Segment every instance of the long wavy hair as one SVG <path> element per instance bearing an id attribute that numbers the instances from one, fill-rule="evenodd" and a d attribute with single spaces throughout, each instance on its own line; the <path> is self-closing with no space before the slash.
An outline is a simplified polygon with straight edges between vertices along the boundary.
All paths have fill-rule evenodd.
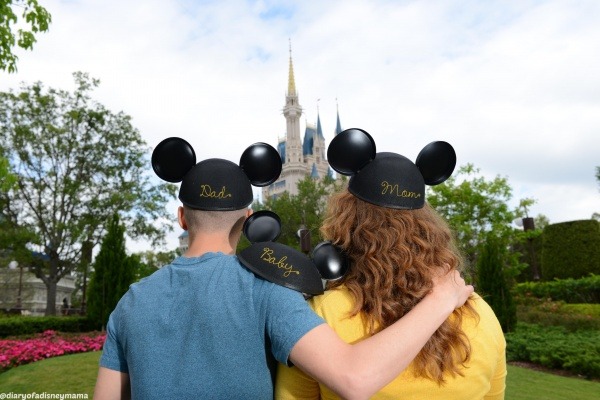
<path id="1" fill-rule="evenodd" d="M 400 210 L 376 206 L 359 199 L 345 190 L 331 197 L 323 226 L 321 230 L 323 237 L 343 249 L 349 257 L 350 267 L 346 275 L 338 281 L 329 282 L 328 288 L 332 289 L 344 285 L 353 295 L 355 302 L 349 317 L 360 314 L 371 335 L 387 327 L 409 312 L 433 288 L 433 276 L 446 264 L 452 269 L 463 270 L 463 259 L 455 244 L 452 233 L 447 223 L 427 204 L 422 208 L 414 210 Z M 479 317 L 469 300 L 464 306 L 458 309 L 439 327 L 414 360 L 412 365 L 416 376 L 430 379 L 442 385 L 445 373 L 450 376 L 462 375 L 461 368 L 470 358 L 471 350 L 469 341 L 461 327 L 463 315 L 467 313 Z"/>

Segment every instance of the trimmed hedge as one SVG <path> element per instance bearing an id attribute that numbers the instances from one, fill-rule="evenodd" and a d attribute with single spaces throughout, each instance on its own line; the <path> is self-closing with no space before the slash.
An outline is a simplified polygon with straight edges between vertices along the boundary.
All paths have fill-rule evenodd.
<path id="1" fill-rule="evenodd" d="M 530 297 L 541 299 L 550 299 L 554 301 L 563 301 L 567 303 L 585 303 L 600 304 L 600 275 L 592 275 L 587 277 L 578 279 L 565 279 L 548 282 L 530 282 L 520 283 L 514 286 L 513 290 L 517 298 L 518 302 L 523 303 Z"/>
<path id="2" fill-rule="evenodd" d="M 600 331 L 600 304 L 567 304 L 560 302 L 554 302 L 540 301 L 538 305 L 531 304 L 525 305 L 519 305 L 517 308 L 517 318 L 519 322 L 531 323 L 546 326 L 561 326 L 571 332 L 583 330 L 596 330 Z"/>
<path id="3" fill-rule="evenodd" d="M 542 259 L 542 276 L 544 280 L 585 277 L 590 274 L 600 274 L 600 222 L 590 219 L 553 224 L 546 226 L 543 232 Z"/>
<path id="4" fill-rule="evenodd" d="M 600 378 L 600 332 L 596 330 L 579 331 L 571 333 L 560 327 L 542 327 L 538 325 L 519 323 L 515 332 L 506 334 L 507 346 L 507 361 L 526 361 L 535 363 L 549 368 L 566 370 L 590 378 Z"/>
<path id="5" fill-rule="evenodd" d="M 49 330 L 64 332 L 87 332 L 94 331 L 96 327 L 87 317 L 77 316 L 68 317 L 62 316 L 36 317 L 30 316 L 19 316 L 15 317 L 0 318 L 0 337 L 26 335 L 40 333 Z"/>

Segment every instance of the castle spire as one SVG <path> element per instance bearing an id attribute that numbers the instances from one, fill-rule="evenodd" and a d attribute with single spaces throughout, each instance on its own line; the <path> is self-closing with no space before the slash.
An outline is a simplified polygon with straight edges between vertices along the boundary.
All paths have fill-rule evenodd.
<path id="1" fill-rule="evenodd" d="M 335 130 L 334 135 L 336 135 L 342 132 L 342 131 L 339 114 L 339 107 L 338 102 L 336 97 L 336 105 L 337 117 L 336 126 Z"/>
<path id="2" fill-rule="evenodd" d="M 296 94 L 296 90 L 295 83 L 293 68 L 292 55 L 291 43 L 291 39 L 289 39 L 289 54 L 290 52 L 289 61 L 289 68 L 288 89 L 288 95 L 292 96 Z"/>
<path id="3" fill-rule="evenodd" d="M 317 135 L 322 139 L 324 139 L 324 135 L 323 135 L 321 126 L 320 115 L 319 111 L 318 109 L 317 126 Z"/>

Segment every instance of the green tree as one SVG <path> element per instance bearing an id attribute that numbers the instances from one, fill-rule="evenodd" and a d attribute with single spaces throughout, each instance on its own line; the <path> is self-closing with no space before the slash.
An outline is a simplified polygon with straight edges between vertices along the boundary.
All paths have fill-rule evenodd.
<path id="1" fill-rule="evenodd" d="M 600 166 L 597 166 L 596 169 L 596 178 L 598 182 L 599 186 L 600 184 Z M 594 212 L 591 218 L 596 220 L 599 221 L 600 221 L 600 212 Z"/>
<path id="2" fill-rule="evenodd" d="M 457 172 L 443 184 L 428 188 L 427 201 L 445 218 L 456 233 L 458 245 L 467 259 L 467 265 L 471 273 L 476 263 L 481 246 L 485 244 L 489 233 L 493 232 L 497 238 L 507 245 L 513 240 L 516 229 L 511 226 L 516 216 L 516 211 L 510 209 L 508 203 L 512 197 L 512 190 L 507 179 L 497 176 L 492 180 L 488 180 L 480 175 L 480 171 L 470 163 L 459 168 Z M 518 260 L 516 253 L 507 263 L 518 270 L 521 266 Z M 530 205 L 531 201 L 526 199 L 525 203 Z"/>
<path id="3" fill-rule="evenodd" d="M 319 231 L 322 224 L 326 208 L 328 196 L 341 188 L 346 180 L 338 182 L 329 177 L 327 177 L 322 180 L 316 180 L 307 175 L 304 179 L 298 182 L 297 186 L 298 190 L 298 194 L 293 196 L 286 192 L 278 197 L 268 199 L 263 205 L 259 205 L 255 210 L 264 208 L 275 212 L 280 216 L 282 223 L 282 229 L 281 236 L 277 241 L 298 249 L 299 249 L 299 239 L 297 233 L 302 226 L 311 232 L 311 246 L 313 247 L 322 240 Z"/>
<path id="4" fill-rule="evenodd" d="M 7 193 L 17 185 L 17 176 L 11 172 L 9 161 L 3 155 L 2 149 L 0 147 L 0 263 L 4 265 L 13 260 L 18 260 L 21 264 L 31 260 L 31 254 L 25 247 L 27 243 L 33 239 L 33 236 L 26 227 L 19 226 L 12 221 L 7 211 L 11 208 Z"/>
<path id="5" fill-rule="evenodd" d="M 477 262 L 477 290 L 488 303 L 491 307 L 498 318 L 504 332 L 508 332 L 513 331 L 516 325 L 516 307 L 510 289 L 511 276 L 507 277 L 506 268 L 507 251 L 502 241 L 492 235 L 488 235 Z"/>
<path id="6" fill-rule="evenodd" d="M 135 281 L 135 274 L 139 266 L 139 256 L 127 256 L 125 245 L 125 228 L 120 223 L 119 218 L 116 213 L 108 223 L 108 230 L 102 242 L 100 250 L 94 261 L 93 266 L 94 271 L 90 281 L 88 296 L 87 316 L 103 329 L 106 325 L 110 314 L 115 307 L 119 300 L 128 289 L 129 285 Z"/>
<path id="7" fill-rule="evenodd" d="M 31 50 L 36 40 L 36 34 L 47 31 L 51 22 L 51 16 L 45 8 L 39 5 L 38 0 L 0 0 L 0 69 L 12 73 L 16 72 L 18 57 L 14 54 L 15 46 L 19 47 L 26 50 Z M 17 25 L 22 27 L 17 29 Z"/>
<path id="8" fill-rule="evenodd" d="M 20 91 L 0 93 L 0 147 L 5 149 L 12 171 L 17 177 L 18 185 L 3 195 L 4 204 L 9 204 L 6 214 L 16 226 L 27 226 L 36 235 L 31 243 L 48 256 L 50 261 L 35 263 L 32 268 L 37 277 L 43 281 L 47 289 L 46 315 L 55 315 L 56 283 L 65 275 L 81 264 L 83 243 L 89 242 L 94 248 L 106 230 L 105 222 L 115 213 L 119 213 L 131 237 L 148 239 L 155 245 L 164 239 L 164 231 L 171 228 L 164 204 L 175 195 L 176 186 L 171 184 L 156 184 L 149 165 L 149 152 L 138 131 L 131 125 L 131 118 L 122 112 L 113 113 L 100 104 L 92 100 L 89 94 L 100 82 L 79 71 L 74 74 L 76 88 L 74 92 L 46 88 L 40 83 L 22 87 Z"/>
<path id="9" fill-rule="evenodd" d="M 11 173 L 9 163 L 7 159 L 3 156 L 0 151 L 0 191 L 4 193 L 14 187 L 17 181 L 15 175 Z"/>
<path id="10" fill-rule="evenodd" d="M 521 281 L 541 280 L 541 259 L 543 235 L 542 235 L 544 227 L 550 223 L 548 218 L 544 215 L 540 214 L 535 218 L 529 217 L 529 209 L 536 201 L 532 199 L 521 199 L 515 212 L 518 217 L 514 222 L 523 230 L 517 229 L 511 244 L 511 249 L 519 255 L 519 260 L 523 266 L 516 278 Z"/>
<path id="11" fill-rule="evenodd" d="M 164 252 L 144 251 L 136 254 L 140 260 L 139 268 L 136 272 L 136 281 L 150 275 L 162 267 L 170 263 L 179 255 L 177 250 Z"/>

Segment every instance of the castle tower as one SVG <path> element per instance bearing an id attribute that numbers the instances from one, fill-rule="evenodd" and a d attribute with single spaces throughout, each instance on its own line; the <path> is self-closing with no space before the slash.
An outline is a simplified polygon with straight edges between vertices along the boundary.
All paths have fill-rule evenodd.
<path id="1" fill-rule="evenodd" d="M 291 50 L 291 44 L 290 46 L 289 70 L 288 83 L 288 89 L 286 94 L 285 103 L 283 110 L 283 114 L 286 120 L 286 156 L 285 163 L 289 163 L 291 165 L 302 164 L 302 147 L 300 135 L 300 119 L 303 110 L 298 101 L 298 94 L 296 90 Z"/>
<path id="2" fill-rule="evenodd" d="M 322 179 L 333 174 L 325 157 L 326 149 L 325 140 L 322 130 L 320 116 L 317 109 L 317 121 L 316 125 L 307 122 L 303 140 L 300 135 L 300 119 L 304 111 L 299 103 L 294 74 L 293 63 L 290 44 L 288 83 L 285 99 L 285 105 L 282 112 L 286 120 L 286 133 L 285 138 L 279 140 L 277 148 L 283 163 L 282 172 L 278 180 L 272 184 L 262 189 L 262 197 L 264 201 L 273 196 L 277 197 L 286 192 L 292 195 L 298 194 L 297 183 L 309 175 L 314 179 Z M 341 130 L 338 111 L 336 133 Z"/>

